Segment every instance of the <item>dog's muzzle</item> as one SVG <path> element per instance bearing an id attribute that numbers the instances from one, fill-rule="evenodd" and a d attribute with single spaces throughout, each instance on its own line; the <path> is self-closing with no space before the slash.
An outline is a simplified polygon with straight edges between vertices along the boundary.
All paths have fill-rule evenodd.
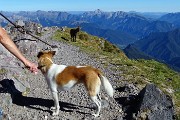
<path id="1" fill-rule="evenodd" d="M 40 69 L 45 66 L 43 65 L 41 66 L 36 67 L 39 69 Z"/>

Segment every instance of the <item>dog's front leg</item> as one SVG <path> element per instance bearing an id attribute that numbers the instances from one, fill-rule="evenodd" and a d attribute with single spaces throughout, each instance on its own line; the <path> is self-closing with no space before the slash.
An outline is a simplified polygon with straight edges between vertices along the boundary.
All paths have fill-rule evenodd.
<path id="1" fill-rule="evenodd" d="M 56 92 L 52 92 L 52 96 L 54 100 L 54 107 L 51 107 L 51 110 L 56 110 L 52 112 L 54 113 L 51 115 L 55 116 L 53 115 L 58 115 L 59 113 L 60 106 L 59 106 L 58 93 Z"/>

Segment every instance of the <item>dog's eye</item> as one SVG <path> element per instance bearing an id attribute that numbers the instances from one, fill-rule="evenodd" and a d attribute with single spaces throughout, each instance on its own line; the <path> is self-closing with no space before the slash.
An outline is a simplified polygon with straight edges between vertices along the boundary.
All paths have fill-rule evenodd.
<path id="1" fill-rule="evenodd" d="M 39 58 L 42 54 L 43 56 L 43 52 L 39 52 L 37 56 Z"/>

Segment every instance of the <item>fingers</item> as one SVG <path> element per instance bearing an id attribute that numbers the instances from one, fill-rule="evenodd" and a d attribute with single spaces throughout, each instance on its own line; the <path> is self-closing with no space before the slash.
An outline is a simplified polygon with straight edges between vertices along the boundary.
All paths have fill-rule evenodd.
<path id="1" fill-rule="evenodd" d="M 37 64 L 36 66 L 34 63 L 29 63 L 31 64 L 27 64 L 26 68 L 28 68 L 32 73 L 37 74 L 38 72 Z"/>
<path id="2" fill-rule="evenodd" d="M 34 66 L 30 68 L 30 71 L 35 74 L 37 74 L 38 70 L 37 66 Z"/>

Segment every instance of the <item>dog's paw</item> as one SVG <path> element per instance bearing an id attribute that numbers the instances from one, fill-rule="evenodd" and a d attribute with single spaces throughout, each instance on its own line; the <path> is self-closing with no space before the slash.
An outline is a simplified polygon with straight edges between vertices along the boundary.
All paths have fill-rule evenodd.
<path id="1" fill-rule="evenodd" d="M 59 111 L 56 111 L 51 114 L 54 116 L 55 116 L 59 114 Z"/>
<path id="2" fill-rule="evenodd" d="M 51 110 L 56 110 L 56 107 L 51 107 L 50 110 L 53 111 Z"/>
<path id="3" fill-rule="evenodd" d="M 92 114 L 95 118 L 100 116 L 99 115 L 99 114 Z"/>

